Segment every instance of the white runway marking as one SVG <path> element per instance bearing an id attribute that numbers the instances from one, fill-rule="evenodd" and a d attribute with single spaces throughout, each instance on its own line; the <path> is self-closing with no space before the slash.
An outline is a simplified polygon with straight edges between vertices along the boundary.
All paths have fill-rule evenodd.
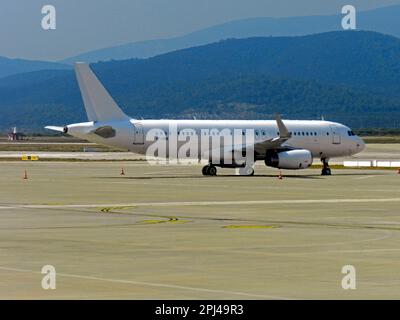
<path id="1" fill-rule="evenodd" d="M 359 240 L 346 241 L 326 243 L 301 244 L 295 245 L 264 245 L 263 248 L 310 248 L 319 247 L 334 246 L 343 245 L 356 244 L 368 242 L 374 242 L 388 239 L 392 237 L 392 231 L 385 231 L 384 235 L 378 237 Z M 256 254 L 265 254 L 286 255 L 309 254 L 307 253 L 281 253 L 259 252 L 253 252 L 248 250 L 246 251 L 236 251 L 236 253 L 245 254 L 255 253 Z M 328 252 L 327 250 L 323 252 Z"/>
<path id="2" fill-rule="evenodd" d="M 376 175 L 371 175 L 367 176 L 359 177 L 355 178 L 355 180 L 360 180 L 372 178 L 377 177 Z"/>
<path id="3" fill-rule="evenodd" d="M 379 249 L 357 250 L 331 250 L 304 252 L 292 252 L 288 253 L 276 252 L 265 252 L 243 251 L 225 251 L 237 254 L 247 255 L 246 254 L 250 255 L 252 254 L 256 255 L 287 256 L 294 256 L 313 255 L 338 253 L 343 254 L 356 254 L 375 253 L 379 253 L 396 252 L 400 251 L 400 249 L 386 249 L 382 248 L 384 249 Z"/>
<path id="4" fill-rule="evenodd" d="M 290 298 L 268 295 L 262 295 L 243 292 L 230 291 L 211 289 L 194 287 L 157 283 L 128 280 L 114 279 L 89 276 L 70 274 L 61 273 L 57 273 L 57 276 L 99 281 L 127 284 L 137 285 L 144 286 L 157 287 L 190 291 L 204 292 L 209 293 L 228 294 L 233 295 L 244 296 L 256 298 L 286 300 L 290 300 Z M 29 273 L 42 274 L 40 272 L 32 270 L 18 268 L 0 267 L 0 270 Z"/>
<path id="5" fill-rule="evenodd" d="M 25 208 L 40 209 L 75 208 L 87 208 L 110 207 L 124 207 L 147 206 L 151 207 L 156 206 L 206 206 L 229 205 L 247 205 L 270 204 L 309 204 L 354 203 L 377 203 L 396 202 L 400 202 L 400 198 L 377 198 L 353 199 L 292 199 L 270 200 L 260 200 L 238 201 L 194 201 L 172 202 L 140 202 L 132 203 L 94 204 L 77 204 L 55 205 L 35 205 L 23 204 L 0 206 L 0 209 L 8 209 Z"/>

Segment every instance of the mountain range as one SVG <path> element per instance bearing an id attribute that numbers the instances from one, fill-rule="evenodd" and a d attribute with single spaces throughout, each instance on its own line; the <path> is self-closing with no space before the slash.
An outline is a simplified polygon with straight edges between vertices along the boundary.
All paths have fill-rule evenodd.
<path id="1" fill-rule="evenodd" d="M 77 55 L 61 61 L 63 63 L 72 63 L 77 61 L 90 62 L 127 59 L 132 58 L 146 58 L 177 50 L 211 43 L 226 39 L 235 38 L 263 37 L 272 36 L 295 36 L 322 33 L 330 31 L 337 31 L 342 30 L 341 22 L 343 15 L 318 16 L 313 16 L 278 18 L 262 17 L 234 21 L 218 25 L 204 29 L 182 36 L 168 39 L 160 39 L 136 42 L 95 50 Z M 374 31 L 395 36 L 400 38 L 400 5 L 397 5 L 365 11 L 361 11 L 357 13 L 357 30 Z"/>
<path id="2" fill-rule="evenodd" d="M 175 38 L 135 42 L 91 51 L 68 58 L 57 63 L 41 61 L 34 61 L 19 59 L 11 59 L 4 57 L 0 57 L 0 77 L 39 70 L 54 69 L 67 69 L 69 65 L 77 61 L 92 62 L 129 59 L 134 58 L 147 58 L 181 49 L 199 46 L 227 39 L 239 39 L 252 37 L 281 36 L 294 36 L 314 34 L 337 30 L 341 30 L 341 24 L 342 14 L 326 16 L 313 16 L 278 18 L 263 17 L 246 19 L 228 22 L 207 28 Z M 400 5 L 358 12 L 357 17 L 357 30 L 369 30 L 400 37 Z"/>
<path id="3" fill-rule="evenodd" d="M 284 117 L 293 119 L 318 118 L 323 115 L 330 120 L 343 122 L 354 127 L 395 127 L 399 125 L 400 111 L 400 39 L 374 32 L 363 32 L 341 31 L 297 37 L 259 37 L 244 39 L 232 39 L 172 52 L 147 59 L 134 59 L 96 63 L 91 65 L 94 71 L 127 114 L 137 118 L 186 118 L 190 117 L 205 118 L 270 119 L 275 112 L 280 112 Z M 62 125 L 69 123 L 85 121 L 86 117 L 73 70 L 45 70 L 10 76 L 0 79 L 0 127 L 5 128 L 14 125 L 31 130 L 38 130 L 47 124 Z"/>
<path id="4" fill-rule="evenodd" d="M 42 61 L 38 61 L 19 59 L 12 59 L 4 57 L 0 57 L 0 78 L 16 74 L 22 73 L 49 69 L 54 70 L 71 69 L 71 66 L 65 64 L 59 63 Z"/>

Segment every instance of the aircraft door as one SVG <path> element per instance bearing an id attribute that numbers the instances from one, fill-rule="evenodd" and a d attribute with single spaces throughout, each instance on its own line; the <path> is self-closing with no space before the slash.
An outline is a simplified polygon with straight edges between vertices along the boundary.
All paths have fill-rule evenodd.
<path id="1" fill-rule="evenodd" d="M 143 127 L 141 123 L 135 123 L 134 126 L 134 140 L 133 144 L 144 144 L 144 136 Z"/>
<path id="2" fill-rule="evenodd" d="M 341 137 L 339 128 L 338 128 L 334 126 L 330 126 L 331 130 L 332 138 L 332 144 L 341 144 Z"/>

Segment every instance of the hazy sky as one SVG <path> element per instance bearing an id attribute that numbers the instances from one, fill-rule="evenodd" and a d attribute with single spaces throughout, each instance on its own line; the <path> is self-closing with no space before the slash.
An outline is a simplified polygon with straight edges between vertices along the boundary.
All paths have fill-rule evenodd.
<path id="1" fill-rule="evenodd" d="M 355 5 L 358 10 L 363 10 L 396 4 L 400 4 L 400 0 L 330 0 L 326 1 L 314 0 L 156 0 L 0 0 L 0 56 L 16 57 L 32 59 L 57 60 L 91 50 L 141 40 L 172 37 L 185 34 L 199 29 L 228 21 L 251 17 L 272 17 L 314 15 L 339 14 L 342 6 L 346 4 Z M 45 31 L 41 28 L 41 7 L 47 4 L 55 5 L 57 12 L 57 30 Z"/>

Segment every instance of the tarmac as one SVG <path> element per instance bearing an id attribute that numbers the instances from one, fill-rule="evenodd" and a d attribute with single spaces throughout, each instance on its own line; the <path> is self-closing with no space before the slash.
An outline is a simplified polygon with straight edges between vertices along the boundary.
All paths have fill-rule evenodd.
<path id="1" fill-rule="evenodd" d="M 253 177 L 233 176 L 233 170 L 224 169 L 215 177 L 202 177 L 201 166 L 153 166 L 141 161 L 90 162 L 2 161 L 0 167 L 0 299 L 330 299 L 400 299 L 400 175 L 394 170 L 333 170 L 333 176 L 320 177 L 320 170 L 282 171 L 283 180 L 277 178 L 278 170 L 259 165 Z M 56 290 L 43 290 L 41 269 L 46 265 L 54 266 L 56 273 Z M 356 290 L 342 288 L 342 267 L 353 265 L 356 271 Z"/>

